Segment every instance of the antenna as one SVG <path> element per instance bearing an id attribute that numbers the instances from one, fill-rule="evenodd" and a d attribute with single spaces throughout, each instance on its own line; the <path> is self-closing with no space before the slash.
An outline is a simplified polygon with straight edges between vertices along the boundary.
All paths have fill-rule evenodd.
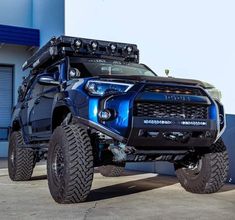
<path id="1" fill-rule="evenodd" d="M 165 69 L 165 73 L 167 77 L 169 77 L 170 71 L 169 69 Z"/>

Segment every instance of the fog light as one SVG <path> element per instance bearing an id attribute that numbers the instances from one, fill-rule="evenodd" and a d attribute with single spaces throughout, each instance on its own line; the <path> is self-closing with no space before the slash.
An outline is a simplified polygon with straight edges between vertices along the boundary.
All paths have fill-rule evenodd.
<path id="1" fill-rule="evenodd" d="M 110 119 L 112 115 L 110 111 L 107 109 L 103 110 L 99 112 L 99 117 L 101 120 L 105 120 L 105 121 Z"/>
<path id="2" fill-rule="evenodd" d="M 111 44 L 110 46 L 112 53 L 114 53 L 117 47 L 115 46 L 117 45 Z"/>
<path id="3" fill-rule="evenodd" d="M 75 42 L 74 43 L 77 48 L 80 48 L 82 44 L 83 43 L 79 40 L 75 40 Z"/>
<path id="4" fill-rule="evenodd" d="M 98 46 L 98 43 L 94 41 L 91 43 L 91 45 L 93 50 L 96 50 Z"/>
<path id="5" fill-rule="evenodd" d="M 132 52 L 133 48 L 130 46 L 128 46 L 127 49 L 128 54 L 130 54 Z"/>

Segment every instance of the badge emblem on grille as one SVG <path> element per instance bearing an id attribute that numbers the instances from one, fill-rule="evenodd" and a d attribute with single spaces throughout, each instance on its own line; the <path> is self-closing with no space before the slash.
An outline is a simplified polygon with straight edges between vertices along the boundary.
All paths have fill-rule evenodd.
<path id="1" fill-rule="evenodd" d="M 165 95 L 165 99 L 168 101 L 175 101 L 190 102 L 191 100 L 189 96 L 187 96 L 173 95 Z"/>

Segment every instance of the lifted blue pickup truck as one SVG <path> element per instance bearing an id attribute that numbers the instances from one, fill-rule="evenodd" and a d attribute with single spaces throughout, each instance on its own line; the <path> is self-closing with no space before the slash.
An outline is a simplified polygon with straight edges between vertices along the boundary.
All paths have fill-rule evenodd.
<path id="1" fill-rule="evenodd" d="M 211 93 L 212 87 L 200 81 L 157 76 L 148 66 L 139 63 L 139 50 L 135 44 L 121 43 L 62 36 L 57 38 L 53 38 L 24 63 L 23 69 L 31 69 L 29 76 L 25 78 L 19 90 L 18 104 L 14 107 L 9 138 L 9 176 L 14 181 L 30 180 L 35 164 L 42 159 L 47 159 L 48 180 L 50 192 L 55 201 L 59 203 L 74 203 L 84 201 L 89 194 L 93 179 L 94 167 L 98 167 L 103 176 L 117 176 L 121 175 L 126 162 L 166 161 L 174 163 L 176 174 L 182 186 L 188 191 L 195 193 L 212 193 L 218 191 L 223 185 L 227 177 L 228 167 L 228 157 L 225 145 L 220 138 L 225 128 L 224 110 L 217 96 Z"/>

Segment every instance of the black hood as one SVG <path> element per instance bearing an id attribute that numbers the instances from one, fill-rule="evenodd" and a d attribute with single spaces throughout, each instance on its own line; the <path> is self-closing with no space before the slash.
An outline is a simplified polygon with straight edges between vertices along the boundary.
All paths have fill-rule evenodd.
<path id="1" fill-rule="evenodd" d="M 170 77 L 149 76 L 144 76 L 134 75 L 130 76 L 126 75 L 102 75 L 98 77 L 101 79 L 107 80 L 118 80 L 116 81 L 122 80 L 133 81 L 142 82 L 140 81 L 147 82 L 151 82 L 168 83 L 181 84 L 183 85 L 200 86 L 206 89 L 211 88 L 214 86 L 208 83 L 197 80 L 190 79 L 186 79 Z"/>

